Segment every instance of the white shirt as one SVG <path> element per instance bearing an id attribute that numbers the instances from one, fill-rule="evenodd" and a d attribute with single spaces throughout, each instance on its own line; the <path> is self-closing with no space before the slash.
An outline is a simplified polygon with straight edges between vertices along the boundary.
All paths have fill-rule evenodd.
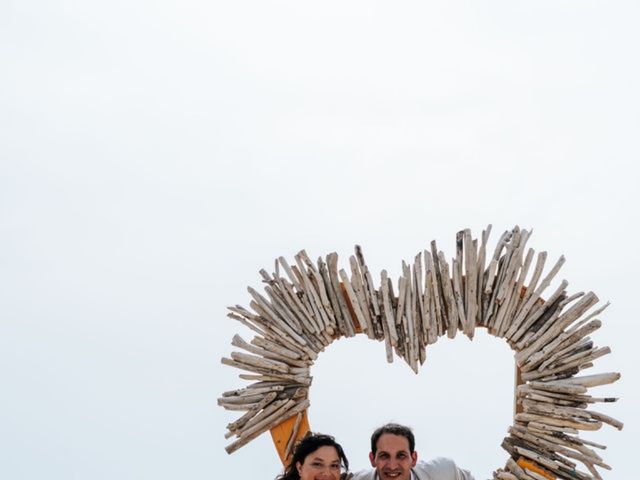
<path id="1" fill-rule="evenodd" d="M 461 469 L 449 458 L 439 457 L 427 462 L 419 460 L 416 465 L 411 471 L 411 480 L 475 480 L 469 471 Z M 351 480 L 380 480 L 375 469 L 356 472 Z"/>

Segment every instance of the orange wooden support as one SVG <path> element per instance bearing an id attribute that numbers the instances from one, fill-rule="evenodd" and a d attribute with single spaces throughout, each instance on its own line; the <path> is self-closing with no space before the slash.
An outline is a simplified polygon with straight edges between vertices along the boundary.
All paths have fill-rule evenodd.
<path id="1" fill-rule="evenodd" d="M 293 432 L 294 424 L 297 416 L 295 415 L 270 430 L 273 441 L 283 465 L 286 465 L 287 461 L 285 454 L 286 446 Z M 303 412 L 303 416 L 299 428 L 294 444 L 305 436 L 304 435 L 310 430 L 308 418 L 308 409 Z"/>
<path id="2" fill-rule="evenodd" d="M 553 474 L 539 466 L 535 463 L 522 457 L 516 462 L 520 467 L 525 468 L 540 475 L 549 480 L 556 480 L 557 477 Z"/>

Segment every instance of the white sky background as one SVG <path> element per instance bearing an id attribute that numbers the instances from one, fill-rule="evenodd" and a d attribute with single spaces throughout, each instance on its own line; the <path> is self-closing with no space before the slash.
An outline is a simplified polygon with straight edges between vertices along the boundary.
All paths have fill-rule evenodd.
<path id="1" fill-rule="evenodd" d="M 218 360 L 229 353 L 234 332 L 250 339 L 250 331 L 226 318 L 226 305 L 249 302 L 246 285 L 259 286 L 259 268 L 272 269 L 273 258 L 306 249 L 313 258 L 337 250 L 344 267 L 355 243 L 362 245 L 372 273 L 387 267 L 396 279 L 403 259 L 411 259 L 434 238 L 451 258 L 456 230 L 494 225 L 491 247 L 500 233 L 516 224 L 535 229 L 530 246 L 569 259 L 559 277 L 569 280 L 571 291 L 591 290 L 612 303 L 594 340 L 614 350 L 589 372 L 622 371 L 623 380 L 600 391 L 623 399 L 597 408 L 627 423 L 622 433 L 607 426 L 587 437 L 610 446 L 604 457 L 615 469 L 604 478 L 637 479 L 636 444 L 639 434 L 637 355 L 638 169 L 640 7 L 636 1 L 335 2 L 79 1 L 5 1 L 0 4 L 0 477 L 10 479 L 152 479 L 275 478 L 280 465 L 268 434 L 228 457 L 223 448 L 225 425 L 238 416 L 215 406 L 218 394 L 245 384 Z M 513 360 L 506 343 L 480 332 L 476 341 L 443 339 L 430 349 L 421 374 L 415 377 L 402 361 L 386 365 L 383 345 L 360 338 L 339 341 L 322 354 L 313 370 L 311 422 L 314 429 L 333 434 L 344 445 L 355 469 L 366 467 L 370 431 L 383 422 L 397 420 L 414 426 L 422 458 L 446 454 L 484 479 L 507 459 L 499 445 L 511 420 Z"/>

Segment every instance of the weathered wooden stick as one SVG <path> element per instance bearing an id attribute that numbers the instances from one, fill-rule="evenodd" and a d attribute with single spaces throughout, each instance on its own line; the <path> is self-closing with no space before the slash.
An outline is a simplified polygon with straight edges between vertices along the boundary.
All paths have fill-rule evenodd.
<path id="1" fill-rule="evenodd" d="M 526 474 L 524 470 L 519 466 L 513 458 L 509 458 L 506 464 L 506 468 L 515 475 L 518 480 L 537 480 L 532 477 Z M 547 478 L 543 480 L 548 480 Z"/>
<path id="2" fill-rule="evenodd" d="M 547 257 L 547 252 L 543 251 L 538 253 L 535 267 L 531 278 L 529 284 L 526 288 L 525 295 L 522 300 L 520 309 L 516 313 L 513 323 L 515 325 L 520 325 L 535 305 L 538 300 L 538 298 L 535 293 L 539 279 L 542 273 Z"/>
<path id="3" fill-rule="evenodd" d="M 258 436 L 265 431 L 278 424 L 290 417 L 308 408 L 309 404 L 309 400 L 305 400 L 286 410 L 278 411 L 279 415 L 275 415 L 265 420 L 265 425 L 254 429 L 249 433 L 247 432 L 236 441 L 224 448 L 229 455 Z"/>
<path id="4" fill-rule="evenodd" d="M 356 294 L 345 270 L 341 269 L 339 273 L 341 279 L 354 313 L 356 317 L 356 320 L 363 331 L 369 335 L 366 331 L 368 328 L 368 324 L 365 318 L 356 295 Z"/>
<path id="5" fill-rule="evenodd" d="M 254 337 L 250 342 L 251 344 L 264 349 L 291 359 L 296 360 L 301 359 L 305 357 L 305 352 L 295 351 L 287 348 L 277 343 L 261 337 Z"/>
<path id="6" fill-rule="evenodd" d="M 447 336 L 452 339 L 456 336 L 458 325 L 458 311 L 452 285 L 452 281 L 449 275 L 449 268 L 443 251 L 438 253 L 440 271 L 441 275 L 444 297 L 444 304 L 446 308 L 448 320 L 448 325 Z"/>
<path id="7" fill-rule="evenodd" d="M 237 333 L 232 339 L 231 345 L 244 349 L 249 352 L 266 358 L 283 362 L 290 366 L 304 367 L 310 365 L 309 361 L 296 360 L 272 350 L 267 350 L 267 349 L 252 345 L 245 341 Z"/>
<path id="8" fill-rule="evenodd" d="M 227 317 L 231 318 L 241 323 L 246 326 L 259 335 L 266 336 L 268 335 L 268 331 L 264 327 L 263 322 L 264 321 L 257 316 L 249 314 L 251 316 L 247 317 L 246 315 L 237 313 L 241 311 L 238 305 L 234 307 L 226 307 L 233 312 L 229 314 L 228 312 Z"/>
<path id="9" fill-rule="evenodd" d="M 250 409 L 248 412 L 235 421 L 227 425 L 227 429 L 228 429 L 231 435 L 237 430 L 243 428 L 245 424 L 249 421 L 256 415 L 264 408 L 271 403 L 276 399 L 277 393 L 272 391 L 271 393 L 267 393 L 261 401 Z"/>
<path id="10" fill-rule="evenodd" d="M 439 324 L 443 327 L 438 329 L 438 334 L 439 336 L 449 329 L 449 321 L 443 284 L 443 280 L 441 271 L 441 267 L 438 254 L 436 241 L 434 240 L 430 243 L 431 253 L 430 257 L 432 261 L 434 286 L 435 302 L 436 308 L 438 308 L 440 321 Z"/>
<path id="11" fill-rule="evenodd" d="M 538 414 L 520 413 L 516 415 L 516 421 L 533 422 L 560 427 L 567 427 L 579 430 L 586 430 L 590 431 L 599 430 L 602 426 L 602 422 L 599 421 L 595 422 L 585 422 L 573 420 L 564 420 Z"/>
<path id="12" fill-rule="evenodd" d="M 294 257 L 296 264 L 292 269 L 294 273 L 299 272 L 299 275 L 303 289 L 315 315 L 320 332 L 325 331 L 330 328 L 331 324 L 328 314 L 324 307 L 319 291 L 315 287 L 312 281 L 314 274 L 315 268 L 309 259 L 305 251 L 301 250 Z"/>
<path id="13" fill-rule="evenodd" d="M 280 374 L 264 374 L 257 373 L 253 374 L 240 374 L 239 378 L 246 380 L 257 381 L 271 381 L 284 382 L 288 384 L 300 384 L 308 386 L 311 384 L 311 378 L 307 376 L 300 376 Z"/>
<path id="14" fill-rule="evenodd" d="M 294 285 L 290 283 L 283 278 L 279 276 L 279 264 L 276 260 L 276 271 L 275 276 L 286 299 L 289 307 L 296 315 L 302 327 L 312 337 L 319 333 L 320 331 L 314 319 L 314 315 L 307 306 L 307 302 L 300 299 L 298 295 L 294 290 Z M 304 298 L 306 294 L 302 291 L 299 291 L 300 295 Z"/>
<path id="15" fill-rule="evenodd" d="M 390 298 L 389 285 L 386 269 L 381 271 L 381 285 L 384 319 L 386 323 L 390 338 L 391 345 L 395 347 L 398 342 L 398 335 L 396 331 L 394 318 L 392 308 L 392 302 Z"/>
<path id="16" fill-rule="evenodd" d="M 580 352 L 578 358 L 571 360 L 573 358 L 568 356 L 568 362 L 554 368 L 550 368 L 542 371 L 538 370 L 533 372 L 528 372 L 521 374 L 524 381 L 534 380 L 552 374 L 568 370 L 574 367 L 579 366 L 608 354 L 611 352 L 609 346 L 597 349 L 593 349 L 586 352 Z"/>
<path id="17" fill-rule="evenodd" d="M 222 397 L 235 397 L 262 394 L 263 398 L 265 394 L 273 392 L 279 392 L 284 390 L 284 385 L 273 385 L 271 386 L 260 387 L 254 388 L 245 388 L 224 392 L 222 393 Z"/>
<path id="18" fill-rule="evenodd" d="M 345 324 L 338 299 L 339 292 L 335 290 L 329 274 L 329 269 L 327 263 L 320 257 L 318 257 L 316 262 L 318 269 L 318 271 L 322 279 L 324 289 L 328 297 L 333 315 L 333 319 L 334 336 L 338 337 L 345 334 L 346 330 Z"/>
<path id="19" fill-rule="evenodd" d="M 521 385 L 516 388 L 519 390 L 527 387 L 536 390 L 540 390 L 552 392 L 556 393 L 579 394 L 583 394 L 587 392 L 587 388 L 583 385 L 569 384 L 563 384 L 556 382 L 551 383 L 547 382 L 532 381 L 525 385 Z"/>
<path id="20" fill-rule="evenodd" d="M 295 345 L 299 345 L 298 349 L 306 345 L 306 341 L 296 332 L 282 320 L 276 317 L 277 316 L 270 317 L 262 305 L 254 301 L 251 301 L 250 305 L 252 309 L 265 318 L 269 318 L 270 322 L 269 328 L 276 334 L 289 339 Z"/>
<path id="21" fill-rule="evenodd" d="M 559 303 L 559 300 L 565 292 L 568 285 L 567 280 L 563 280 L 556 290 L 540 307 L 535 309 L 530 315 L 522 317 L 522 321 L 514 320 L 511 326 L 505 336 L 510 340 L 514 342 L 519 341 L 531 326 L 547 312 L 551 310 L 549 316 L 555 312 Z"/>
<path id="22" fill-rule="evenodd" d="M 566 379 L 549 382 L 551 385 L 564 387 L 569 386 L 594 387 L 613 383 L 621 378 L 621 374 L 612 372 L 610 373 L 597 374 L 580 377 L 574 377 Z"/>
<path id="23" fill-rule="evenodd" d="M 464 303 L 462 285 L 462 281 L 460 273 L 460 266 L 457 259 L 454 259 L 452 267 L 453 281 L 453 287 L 454 297 L 456 301 L 458 317 L 459 321 L 459 326 L 462 330 L 464 332 L 468 331 L 468 327 L 466 325 L 467 318 L 465 310 Z"/>
<path id="24" fill-rule="evenodd" d="M 366 324 L 365 332 L 370 339 L 375 339 L 375 332 L 364 292 L 364 285 L 361 271 L 354 255 L 349 258 L 352 273 L 351 280 L 351 284 L 361 312 Z"/>
<path id="25" fill-rule="evenodd" d="M 324 331 L 324 321 L 320 310 L 317 305 L 307 284 L 309 280 L 305 272 L 300 270 L 296 264 L 289 269 L 297 280 L 297 294 L 309 315 L 314 325 L 314 331 L 321 337 Z"/>
<path id="26" fill-rule="evenodd" d="M 525 424 L 529 431 L 536 432 L 536 431 L 549 434 L 559 434 L 557 433 L 566 434 L 578 434 L 578 430 L 571 427 L 550 425 L 538 422 L 528 421 L 530 422 L 521 422 Z"/>
<path id="27" fill-rule="evenodd" d="M 323 279 L 319 271 L 309 257 L 305 250 L 301 250 L 298 255 L 307 268 L 309 283 L 314 293 L 314 298 L 320 310 L 325 323 L 325 330 L 330 335 L 334 335 L 336 323 L 335 315 L 330 301 L 328 293 L 325 288 Z"/>
<path id="28" fill-rule="evenodd" d="M 370 317 L 372 321 L 375 338 L 380 339 L 383 337 L 383 331 L 381 323 L 381 313 L 379 308 L 378 293 L 375 288 L 372 277 L 365 262 L 361 247 L 357 244 L 355 250 L 357 259 L 363 278 L 363 285 L 365 297 L 369 311 Z"/>
<path id="29" fill-rule="evenodd" d="M 428 344 L 432 344 L 436 342 L 443 324 L 442 317 L 441 302 L 437 290 L 437 279 L 435 274 L 433 261 L 429 252 L 424 249 L 424 255 L 426 267 L 425 303 L 428 298 L 428 304 L 429 320 L 427 327 Z"/>
<path id="30" fill-rule="evenodd" d="M 415 334 L 419 344 L 420 344 L 420 338 L 424 337 L 423 333 L 425 329 L 424 326 L 427 321 L 428 323 L 428 313 L 425 309 L 423 283 L 422 253 L 418 253 L 414 258 L 412 281 L 413 282 L 414 298 L 413 307 L 415 326 Z"/>
<path id="31" fill-rule="evenodd" d="M 523 371 L 529 371 L 541 364 L 547 359 L 549 362 L 553 362 L 569 349 L 572 348 L 585 337 L 601 327 L 601 322 L 598 320 L 594 320 L 578 328 L 573 333 L 563 332 L 553 341 L 548 344 L 538 352 L 532 355 L 527 362 L 522 368 Z"/>
<path id="32" fill-rule="evenodd" d="M 417 344 L 417 340 L 415 336 L 415 331 L 412 313 L 413 301 L 412 277 L 410 268 L 403 260 L 403 271 L 405 282 L 407 286 L 405 294 L 405 315 L 403 318 L 403 323 L 407 332 L 408 348 L 409 356 L 408 354 L 407 362 L 415 373 L 418 373 L 418 369 Z"/>
<path id="33" fill-rule="evenodd" d="M 511 291 L 509 303 L 504 315 L 503 325 L 500 330 L 498 336 L 502 337 L 506 337 L 508 332 L 513 324 L 513 320 L 515 319 L 515 314 L 523 296 L 523 292 L 524 282 L 528 273 L 534 254 L 534 250 L 530 248 L 528 251 L 523 264 L 521 259 L 524 249 L 524 244 L 519 253 L 521 267 L 515 284 L 515 288 Z"/>
<path id="34" fill-rule="evenodd" d="M 478 306 L 478 314 L 477 325 L 484 325 L 484 315 L 483 302 L 484 282 L 486 275 L 485 269 L 486 259 L 486 248 L 492 227 L 490 223 L 486 229 L 482 231 L 480 246 L 478 253 L 476 273 L 477 273 L 476 282 L 476 303 Z M 442 258 L 444 259 L 444 254 L 442 254 Z"/>
<path id="35" fill-rule="evenodd" d="M 413 349 L 415 356 L 416 373 L 417 373 L 418 363 L 421 363 L 420 344 L 421 346 L 420 335 L 422 328 L 422 317 L 420 312 L 422 305 L 421 289 L 418 288 L 418 280 L 421 270 L 421 266 L 416 266 L 414 263 L 414 269 L 408 268 L 408 272 L 412 286 L 410 307 L 409 312 L 411 320 L 410 325 L 412 332 Z"/>
<path id="36" fill-rule="evenodd" d="M 573 354 L 572 352 L 582 351 L 590 348 L 593 346 L 593 342 L 590 337 L 586 336 L 586 337 L 577 339 L 576 343 L 569 344 L 563 348 L 558 350 L 554 350 L 556 353 L 551 354 L 546 357 L 547 359 L 541 362 L 537 368 L 537 370 L 541 371 L 551 366 L 552 367 L 559 363 L 563 362 L 567 356 Z M 594 326 L 594 329 L 599 327 Z"/>
<path id="37" fill-rule="evenodd" d="M 559 316 L 554 325 L 541 335 L 532 337 L 531 344 L 523 350 L 516 354 L 516 362 L 520 365 L 524 364 L 527 359 L 535 352 L 542 349 L 544 346 L 555 338 L 571 323 L 581 316 L 587 310 L 599 300 L 593 292 L 589 292 L 566 312 Z"/>
<path id="38" fill-rule="evenodd" d="M 289 439 L 286 446 L 285 451 L 284 457 L 288 459 L 298 433 L 299 428 L 303 417 L 303 412 L 299 412 L 296 417 L 296 419 Z"/>
<path id="39" fill-rule="evenodd" d="M 469 338 L 473 338 L 474 331 L 476 325 L 478 309 L 477 300 L 477 252 L 469 229 L 465 229 L 463 233 L 465 268 L 465 303 L 467 314 L 466 325 L 468 330 L 465 333 Z"/>
<path id="40" fill-rule="evenodd" d="M 526 230 L 520 231 L 517 225 L 513 231 L 512 241 L 508 245 L 505 259 L 504 266 L 499 273 L 498 281 L 498 285 L 493 299 L 495 314 L 493 315 L 492 328 L 493 333 L 501 337 L 504 333 L 504 329 L 503 325 L 508 308 L 516 286 L 516 276 L 518 272 L 522 267 L 522 251 L 529 235 Z M 518 297 L 520 292 L 517 292 Z"/>
<path id="41" fill-rule="evenodd" d="M 356 332 L 353 320 L 344 295 L 340 283 L 338 269 L 337 265 L 338 257 L 337 253 L 332 253 L 327 256 L 327 265 L 332 286 L 337 298 L 340 307 L 340 311 L 344 322 L 345 329 L 344 334 L 348 337 L 355 336 Z"/>
<path id="42" fill-rule="evenodd" d="M 501 257 L 502 251 L 505 248 L 512 236 L 512 232 L 506 230 L 501 236 L 497 244 L 491 261 L 489 265 L 487 279 L 483 295 L 483 313 L 484 325 L 491 327 L 492 323 L 493 307 L 493 303 L 496 291 L 500 287 L 499 278 L 500 265 L 504 265 L 504 261 L 505 257 Z"/>
<path id="43" fill-rule="evenodd" d="M 553 437 L 537 435 L 528 432 L 526 428 L 517 426 L 509 427 L 509 433 L 519 438 L 527 441 L 537 446 L 542 449 L 564 455 L 578 461 L 585 463 L 591 463 L 596 464 L 606 469 L 611 470 L 611 467 L 603 462 L 598 455 L 585 454 L 575 451 L 572 446 L 556 441 L 550 441 L 543 437 L 554 438 Z"/>

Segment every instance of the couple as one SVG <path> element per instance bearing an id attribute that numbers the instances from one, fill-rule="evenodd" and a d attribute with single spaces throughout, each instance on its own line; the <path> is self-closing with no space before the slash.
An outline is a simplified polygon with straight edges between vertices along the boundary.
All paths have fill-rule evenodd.
<path id="1" fill-rule="evenodd" d="M 375 430 L 371 438 L 371 451 L 369 455 L 371 464 L 374 469 L 361 471 L 354 474 L 342 473 L 342 466 L 348 472 L 348 461 L 341 446 L 331 436 L 311 433 L 307 434 L 297 445 L 283 475 L 279 476 L 276 480 L 338 480 L 342 479 L 361 480 L 475 480 L 468 471 L 458 468 L 452 460 L 444 458 L 437 458 L 429 462 L 418 461 L 414 436 L 410 428 L 399 424 L 389 423 Z"/>

